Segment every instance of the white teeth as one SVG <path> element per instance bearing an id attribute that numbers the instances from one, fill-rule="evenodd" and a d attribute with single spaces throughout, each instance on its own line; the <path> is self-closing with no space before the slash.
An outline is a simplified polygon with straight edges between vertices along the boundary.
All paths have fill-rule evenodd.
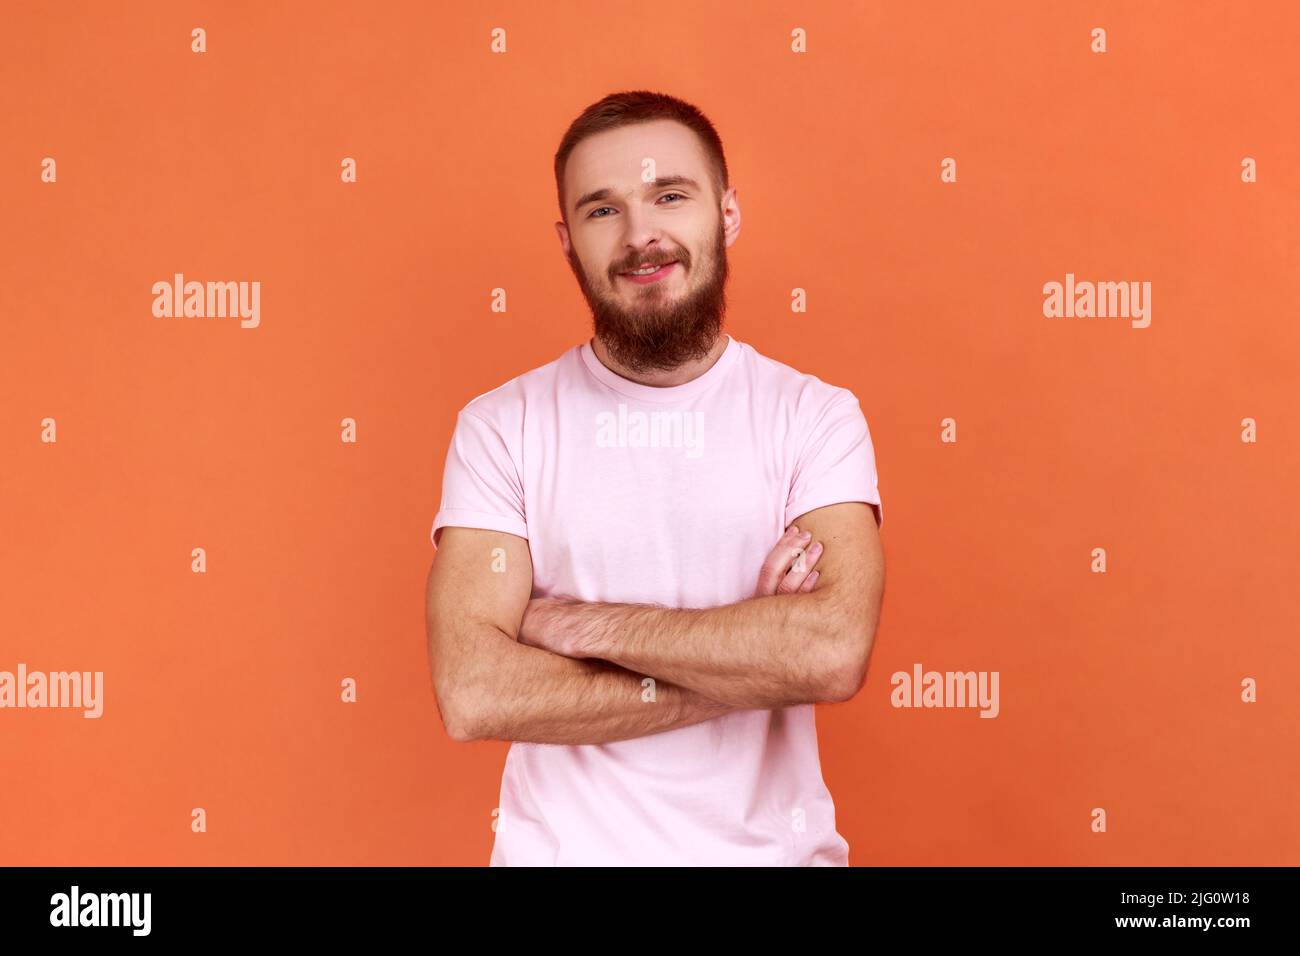
<path id="1" fill-rule="evenodd" d="M 635 271 L 630 274 L 639 275 L 647 275 L 657 271 L 663 266 L 661 265 L 651 265 Z"/>

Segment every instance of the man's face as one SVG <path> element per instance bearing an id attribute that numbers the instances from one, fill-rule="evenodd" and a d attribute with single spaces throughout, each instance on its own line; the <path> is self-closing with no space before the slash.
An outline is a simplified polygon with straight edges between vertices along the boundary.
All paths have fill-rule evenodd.
<path id="1" fill-rule="evenodd" d="M 698 139 L 690 129 L 673 121 L 654 121 L 607 131 L 584 140 L 571 152 L 564 176 L 568 227 L 558 224 L 562 240 L 568 236 L 567 258 L 592 313 L 596 333 L 614 359 L 629 370 L 670 369 L 707 354 L 720 333 L 725 307 L 725 285 L 730 271 L 725 249 L 736 236 L 728 236 L 710 175 L 712 169 Z M 644 264 L 667 267 L 643 279 L 627 276 Z M 642 181 L 643 160 L 653 159 L 656 182 Z M 734 203 L 734 189 L 727 196 Z"/>

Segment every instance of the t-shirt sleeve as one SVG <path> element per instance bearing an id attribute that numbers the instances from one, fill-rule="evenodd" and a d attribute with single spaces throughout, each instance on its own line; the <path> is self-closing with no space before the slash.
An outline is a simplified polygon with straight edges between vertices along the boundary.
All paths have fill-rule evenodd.
<path id="1" fill-rule="evenodd" d="M 788 528 L 799 516 L 817 508 L 841 502 L 862 501 L 873 505 L 878 526 L 883 527 L 883 508 L 879 493 L 874 448 L 867 423 L 859 402 L 852 392 L 844 390 L 827 404 L 804 439 L 796 463 L 785 515 L 785 524 Z"/>
<path id="2" fill-rule="evenodd" d="M 505 439 L 497 428 L 476 413 L 462 409 L 458 416 L 446 460 L 443 480 L 441 506 L 435 517 L 431 531 L 431 540 L 437 546 L 439 530 L 446 525 L 508 532 L 524 538 L 528 536 L 522 487 L 515 461 Z"/>

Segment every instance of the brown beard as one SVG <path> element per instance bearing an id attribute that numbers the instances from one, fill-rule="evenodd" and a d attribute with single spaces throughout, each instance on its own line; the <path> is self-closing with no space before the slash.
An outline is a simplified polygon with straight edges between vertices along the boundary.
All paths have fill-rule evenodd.
<path id="1" fill-rule="evenodd" d="M 707 355 L 719 337 L 726 308 L 725 287 L 729 272 L 723 225 L 719 216 L 718 230 L 707 260 L 697 265 L 708 271 L 699 287 L 691 290 L 680 300 L 670 300 L 655 286 L 647 286 L 638 296 L 638 303 L 628 310 L 617 301 L 595 294 L 572 247 L 568 258 L 593 317 L 595 335 L 601 340 L 613 360 L 629 371 L 670 370 Z M 694 277 L 696 264 L 686 249 L 666 254 L 676 258 L 688 281 Z M 616 267 L 608 272 L 605 288 L 615 287 L 621 280 Z"/>

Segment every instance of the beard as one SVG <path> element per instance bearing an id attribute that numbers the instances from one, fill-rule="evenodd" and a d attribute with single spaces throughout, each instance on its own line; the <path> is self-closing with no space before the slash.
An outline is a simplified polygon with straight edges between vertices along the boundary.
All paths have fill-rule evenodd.
<path id="1" fill-rule="evenodd" d="M 654 261 L 676 260 L 687 283 L 696 280 L 697 286 L 678 296 L 665 290 L 669 282 L 676 282 L 671 276 L 646 286 L 631 285 L 633 303 L 627 307 L 613 290 L 620 284 L 619 270 L 633 267 L 631 263 L 611 267 L 599 291 L 594 290 L 572 248 L 568 259 L 593 316 L 595 334 L 605 346 L 611 358 L 629 371 L 670 370 L 707 355 L 717 340 L 726 308 L 725 286 L 730 272 L 721 218 L 712 245 L 697 264 L 686 249 L 670 250 L 647 257 Z"/>

